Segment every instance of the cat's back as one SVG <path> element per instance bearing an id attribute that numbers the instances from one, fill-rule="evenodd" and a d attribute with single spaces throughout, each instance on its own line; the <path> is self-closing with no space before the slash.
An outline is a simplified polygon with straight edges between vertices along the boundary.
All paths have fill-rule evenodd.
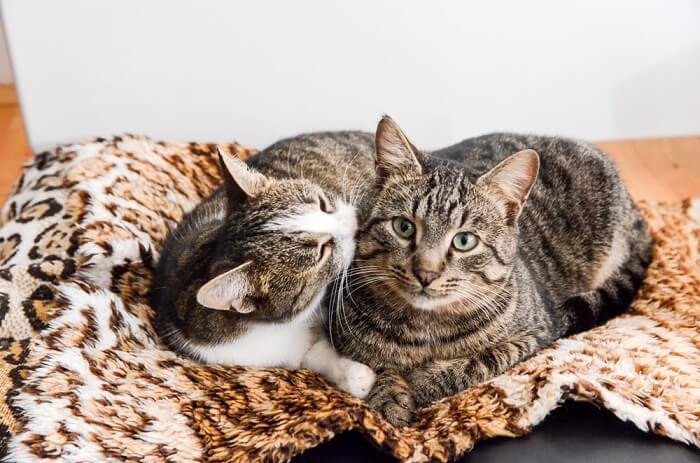
<path id="1" fill-rule="evenodd" d="M 604 225 L 609 223 L 606 211 L 631 205 L 631 201 L 614 163 L 604 152 L 585 142 L 566 138 L 505 133 L 494 133 L 468 139 L 444 149 L 431 153 L 436 157 L 457 162 L 471 174 L 475 179 L 512 154 L 525 149 L 533 149 L 539 154 L 540 164 L 538 176 L 523 211 L 525 221 L 534 214 L 544 214 L 552 220 L 557 217 L 574 220 L 564 224 L 573 229 L 579 224 Z"/>
<path id="2" fill-rule="evenodd" d="M 474 180 L 513 153 L 526 149 L 534 149 L 540 156 L 540 167 L 537 179 L 523 209 L 519 222 L 521 255 L 532 266 L 531 270 L 545 281 L 557 282 L 568 288 L 560 293 L 585 289 L 591 274 L 619 248 L 627 246 L 627 242 L 645 234 L 641 215 L 632 201 L 613 162 L 605 153 L 588 143 L 567 138 L 505 133 L 494 133 L 466 140 L 434 153 L 435 157 L 456 162 L 469 171 Z"/>
<path id="3" fill-rule="evenodd" d="M 374 158 L 374 134 L 360 131 L 322 131 L 302 134 L 280 140 L 261 151 L 259 155 L 252 158 L 249 162 L 257 167 L 269 165 L 270 161 L 280 155 L 292 156 L 292 159 L 300 159 L 307 156 L 317 157 L 320 162 L 324 160 L 331 162 L 350 162 L 359 159 L 360 161 Z"/>
<path id="4" fill-rule="evenodd" d="M 530 231 L 539 235 L 556 235 L 563 238 L 565 233 L 579 234 L 583 238 L 611 240 L 615 218 L 634 207 L 614 164 L 605 153 L 587 143 L 567 138 L 506 133 L 494 133 L 468 139 L 432 154 L 436 157 L 457 162 L 471 174 L 475 179 L 512 154 L 525 149 L 533 149 L 539 154 L 540 164 L 538 176 L 523 210 L 520 223 L 527 239 Z"/>
<path id="5" fill-rule="evenodd" d="M 279 178 L 306 178 L 333 192 L 349 194 L 349 189 L 357 187 L 364 180 L 374 178 L 374 134 L 358 131 L 328 131 L 304 134 L 281 140 L 266 148 L 247 162 L 264 174 Z"/>
<path id="6" fill-rule="evenodd" d="M 606 154 L 592 145 L 582 141 L 560 137 L 505 133 L 494 133 L 467 139 L 446 148 L 430 153 L 435 157 L 451 160 L 462 164 L 475 178 L 484 173 L 509 156 L 521 150 L 530 149 L 536 150 L 540 158 L 540 170 L 533 191 L 544 190 L 563 193 L 583 189 L 594 193 L 598 187 L 611 186 L 617 190 L 620 182 L 616 167 Z"/>

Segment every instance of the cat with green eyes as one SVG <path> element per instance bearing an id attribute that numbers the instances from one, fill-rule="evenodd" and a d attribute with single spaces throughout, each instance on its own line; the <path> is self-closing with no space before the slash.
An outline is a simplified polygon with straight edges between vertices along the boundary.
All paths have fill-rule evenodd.
<path id="1" fill-rule="evenodd" d="M 500 134 L 472 138 L 429 154 L 417 150 L 390 117 L 381 119 L 375 135 L 357 132 L 330 132 L 302 135 L 273 144 L 246 163 L 222 154 L 223 185 L 189 214 L 164 243 L 154 278 L 153 302 L 156 330 L 170 347 L 185 356 L 209 363 L 312 368 L 357 397 L 367 397 L 368 403 L 395 425 L 409 425 L 417 408 L 491 378 L 562 337 L 594 326 L 626 310 L 639 286 L 650 258 L 651 239 L 645 224 L 607 155 L 587 144 L 561 138 Z"/>
<path id="2" fill-rule="evenodd" d="M 367 401 L 395 425 L 409 425 L 417 408 L 494 377 L 559 338 L 594 326 L 626 310 L 640 284 L 649 261 L 652 242 L 644 221 L 607 155 L 588 144 L 560 138 L 504 134 L 493 134 L 467 140 L 427 155 L 416 149 L 392 119 L 384 117 L 378 125 L 375 147 L 376 178 L 360 206 L 355 258 L 349 272 L 339 317 L 329 321 L 330 338 L 340 354 L 372 367 L 377 375 Z"/>

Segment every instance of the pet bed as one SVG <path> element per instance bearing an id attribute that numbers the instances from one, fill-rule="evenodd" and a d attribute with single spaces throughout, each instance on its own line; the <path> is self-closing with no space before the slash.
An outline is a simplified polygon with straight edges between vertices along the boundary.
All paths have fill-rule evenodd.
<path id="1" fill-rule="evenodd" d="M 395 429 L 365 406 L 309 371 L 208 366 L 183 359 L 166 349 L 154 333 L 148 299 L 153 268 L 167 231 L 220 182 L 214 145 L 158 142 L 141 136 L 124 135 L 58 147 L 37 155 L 27 168 L 0 214 L 0 390 L 0 433 L 10 461 L 281 461 L 354 428 L 384 449 L 404 461 L 449 460 L 463 454 L 483 438 L 524 435 L 565 400 L 590 401 L 644 430 L 700 447 L 700 202 L 640 205 L 656 240 L 653 261 L 631 312 L 593 330 L 560 341 L 501 376 L 421 410 L 412 428 Z M 255 152 L 233 143 L 225 147 L 245 158 Z"/>

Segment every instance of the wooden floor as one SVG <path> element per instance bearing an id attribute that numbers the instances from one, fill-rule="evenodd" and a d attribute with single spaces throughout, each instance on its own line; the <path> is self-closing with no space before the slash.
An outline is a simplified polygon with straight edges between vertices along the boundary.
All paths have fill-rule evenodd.
<path id="1" fill-rule="evenodd" d="M 689 137 L 663 138 L 652 139 L 596 143 L 600 148 L 609 153 L 616 162 L 633 197 L 637 199 L 668 201 L 679 200 L 691 197 L 700 197 L 700 135 Z"/>
<path id="2" fill-rule="evenodd" d="M 3 204 L 12 186 L 20 174 L 22 166 L 30 157 L 31 153 L 26 139 L 20 112 L 16 104 L 0 104 L 0 205 Z"/>
<path id="3" fill-rule="evenodd" d="M 596 144 L 609 153 L 617 163 L 632 195 L 637 199 L 670 201 L 683 199 L 689 197 L 700 197 L 700 136 L 609 142 L 601 142 Z M 30 158 L 30 150 L 26 140 L 20 112 L 10 88 L 0 86 L 0 204 L 3 204 L 14 182 L 19 175 L 23 164 Z"/>

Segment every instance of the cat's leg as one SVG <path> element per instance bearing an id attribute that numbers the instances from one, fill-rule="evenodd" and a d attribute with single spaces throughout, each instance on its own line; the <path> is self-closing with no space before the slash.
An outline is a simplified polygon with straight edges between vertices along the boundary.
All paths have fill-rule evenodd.
<path id="1" fill-rule="evenodd" d="M 406 377 L 412 389 L 415 402 L 417 407 L 422 406 L 457 393 L 479 383 L 486 381 L 502 373 L 534 353 L 539 348 L 539 342 L 536 336 L 525 333 L 516 337 L 492 347 L 472 357 L 459 358 L 429 362 L 410 371 Z"/>
<path id="2" fill-rule="evenodd" d="M 321 337 L 318 341 L 313 344 L 302 360 L 301 367 L 317 372 L 338 386 L 338 388 L 349 393 L 358 398 L 365 398 L 375 381 L 375 373 L 371 368 L 364 364 L 339 355 L 335 349 L 331 346 L 325 337 Z"/>
<path id="3" fill-rule="evenodd" d="M 406 380 L 398 371 L 391 369 L 383 369 L 378 372 L 375 383 L 366 400 L 370 407 L 377 411 L 388 421 L 395 426 L 401 427 L 410 425 L 413 419 L 415 411 L 415 404 L 410 384 Z"/>

